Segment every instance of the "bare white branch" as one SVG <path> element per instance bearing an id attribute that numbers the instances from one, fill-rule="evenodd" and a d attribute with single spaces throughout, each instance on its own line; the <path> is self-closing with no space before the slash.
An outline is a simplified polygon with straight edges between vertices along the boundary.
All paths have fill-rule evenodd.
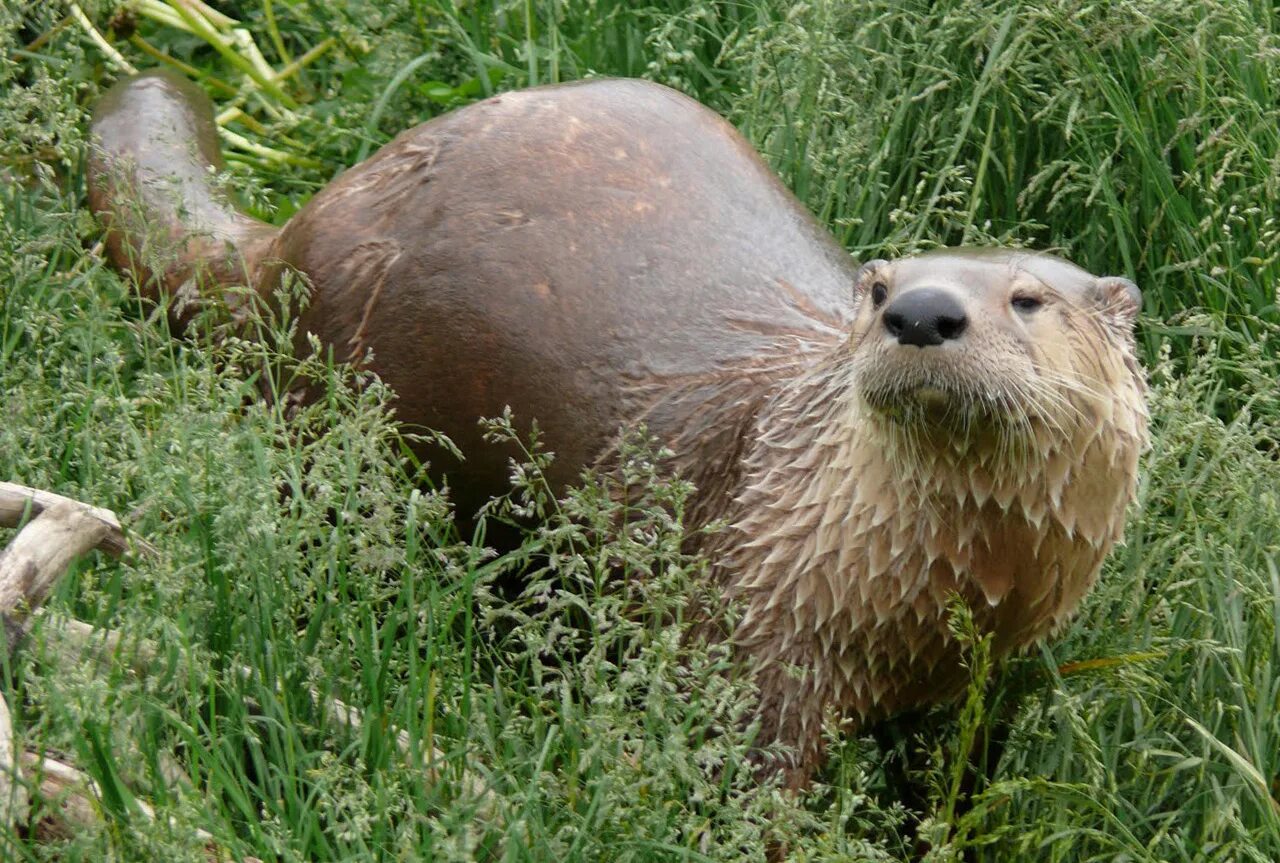
<path id="1" fill-rule="evenodd" d="M 72 504 L 81 508 L 91 517 L 105 525 L 107 529 L 98 546 L 103 551 L 117 557 L 129 550 L 129 542 L 126 538 L 119 520 L 112 511 L 92 506 L 46 491 L 31 488 L 13 483 L 0 481 L 0 527 L 18 527 L 28 514 L 33 518 L 41 514 L 45 509 L 58 503 Z M 151 552 L 151 548 L 144 543 L 137 543 L 143 551 Z"/>
<path id="2" fill-rule="evenodd" d="M 55 582 L 62 576 L 74 559 L 98 546 L 110 531 L 110 527 L 81 504 L 73 501 L 61 500 L 45 506 L 37 517 L 26 525 L 0 555 L 0 615 L 19 620 L 42 603 Z"/>
<path id="3" fill-rule="evenodd" d="M 25 772 L 38 786 L 41 797 L 56 808 L 61 819 L 66 827 L 87 826 L 100 821 L 99 806 L 95 801 L 101 797 L 100 789 L 93 779 L 78 769 L 61 761 L 31 752 L 23 752 L 20 759 Z M 133 802 L 141 814 L 149 820 L 156 820 L 156 814 L 153 808 L 141 800 L 135 798 Z M 206 831 L 196 828 L 193 833 L 202 841 L 211 842 L 214 838 Z"/>
<path id="4" fill-rule="evenodd" d="M 0 694 L 0 850 L 13 837 L 13 826 L 26 820 L 27 797 L 19 770 L 10 715 L 5 699 Z"/>

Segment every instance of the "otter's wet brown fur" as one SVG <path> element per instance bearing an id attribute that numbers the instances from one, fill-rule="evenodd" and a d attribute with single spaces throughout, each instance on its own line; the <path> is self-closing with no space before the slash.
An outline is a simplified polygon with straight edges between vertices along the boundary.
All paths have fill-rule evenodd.
<path id="1" fill-rule="evenodd" d="M 208 101 L 195 87 L 164 72 L 118 83 L 95 114 L 89 198 L 107 225 L 111 258 L 154 294 L 188 295 L 239 282 L 268 297 L 285 266 L 305 274 L 312 292 L 298 328 L 391 383 L 402 419 L 446 432 L 469 456 L 456 464 L 442 451 L 424 452 L 447 477 L 464 513 L 506 486 L 508 452 L 483 444 L 476 420 L 511 407 L 520 419 L 536 418 L 556 459 L 550 478 L 559 488 L 605 457 L 621 428 L 640 421 L 677 452 L 674 466 L 698 485 L 692 522 L 728 521 L 707 547 L 717 578 L 746 611 L 730 640 L 760 682 L 763 737 L 796 748 L 786 766 L 799 784 L 821 757 L 819 723 L 828 708 L 857 721 L 948 696 L 963 679 L 944 617 L 948 594 L 962 595 L 1005 653 L 1049 634 L 1071 614 L 1118 537 L 1145 435 L 1144 389 L 1130 334 L 1139 296 L 1124 279 L 1099 279 L 1057 258 L 1020 252 L 955 250 L 857 268 L 727 123 L 690 99 L 648 82 L 609 80 L 503 94 L 412 129 L 332 182 L 280 230 L 243 216 L 208 180 L 219 161 Z M 884 304 L 924 285 L 964 315 L 965 328 L 935 342 L 893 334 Z"/>

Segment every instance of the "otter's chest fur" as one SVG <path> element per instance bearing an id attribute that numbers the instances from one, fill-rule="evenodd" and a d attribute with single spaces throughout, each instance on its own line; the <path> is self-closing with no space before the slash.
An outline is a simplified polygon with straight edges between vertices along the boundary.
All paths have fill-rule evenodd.
<path id="1" fill-rule="evenodd" d="M 993 634 L 996 653 L 1006 653 L 1051 633 L 1065 621 L 1093 581 L 1105 555 L 1120 535 L 1141 439 L 1137 429 L 1120 436 L 1105 422 L 1083 423 L 1076 434 L 1063 439 L 1061 431 L 997 445 L 947 429 L 932 434 L 866 408 L 838 365 L 814 374 L 812 383 L 782 395 L 761 415 L 726 529 L 715 550 L 718 579 L 744 612 L 731 639 L 757 668 L 765 738 L 796 744 L 802 764 L 817 758 L 817 726 L 828 707 L 858 722 L 953 694 L 966 680 L 946 618 L 949 599 L 958 594 L 972 610 L 979 627 Z"/>

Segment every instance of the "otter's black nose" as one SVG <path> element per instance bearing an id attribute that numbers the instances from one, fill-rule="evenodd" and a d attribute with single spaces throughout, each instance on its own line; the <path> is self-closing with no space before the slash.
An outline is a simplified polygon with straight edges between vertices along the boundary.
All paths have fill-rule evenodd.
<path id="1" fill-rule="evenodd" d="M 967 317 L 961 305 L 951 294 L 936 288 L 918 288 L 907 292 L 898 297 L 884 310 L 883 321 L 886 330 L 902 344 L 922 347 L 939 345 L 945 341 L 958 338 L 967 327 Z"/>

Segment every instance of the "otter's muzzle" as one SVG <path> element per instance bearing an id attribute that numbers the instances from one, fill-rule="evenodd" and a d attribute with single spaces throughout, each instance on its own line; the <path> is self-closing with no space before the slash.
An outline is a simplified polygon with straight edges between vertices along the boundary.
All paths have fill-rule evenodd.
<path id="1" fill-rule="evenodd" d="M 946 341 L 958 339 L 966 329 L 968 324 L 967 316 L 962 306 L 949 292 L 936 288 L 918 288 L 907 292 L 895 299 L 885 310 L 882 318 L 885 329 L 902 345 L 913 345 L 921 348 L 940 345 Z"/>

